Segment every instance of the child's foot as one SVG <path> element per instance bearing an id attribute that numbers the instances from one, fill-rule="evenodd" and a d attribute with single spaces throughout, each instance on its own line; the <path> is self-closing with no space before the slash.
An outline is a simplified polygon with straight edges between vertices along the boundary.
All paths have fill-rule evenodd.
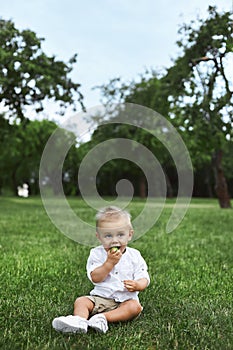
<path id="1" fill-rule="evenodd" d="M 93 328 L 97 331 L 99 332 L 106 333 L 108 329 L 108 324 L 106 318 L 103 314 L 98 314 L 91 317 L 88 322 L 88 326 L 92 327 Z"/>
<path id="2" fill-rule="evenodd" d="M 52 325 L 55 330 L 62 332 L 69 333 L 67 332 L 76 333 L 87 333 L 88 321 L 82 317 L 70 315 L 68 316 L 63 316 L 55 318 L 52 322 Z"/>

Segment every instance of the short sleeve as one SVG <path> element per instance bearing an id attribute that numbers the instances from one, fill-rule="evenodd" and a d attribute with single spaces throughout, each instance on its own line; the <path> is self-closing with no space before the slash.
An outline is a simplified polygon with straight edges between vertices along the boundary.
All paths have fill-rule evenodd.
<path id="1" fill-rule="evenodd" d="M 91 272 L 97 268 L 97 267 L 101 266 L 104 262 L 102 254 L 96 248 L 92 248 L 94 249 L 91 249 L 90 254 L 88 258 L 86 267 L 87 273 L 88 278 L 92 281 L 91 276 Z"/>
<path id="2" fill-rule="evenodd" d="M 138 253 L 137 262 L 134 274 L 134 279 L 137 280 L 142 278 L 146 278 L 148 281 L 148 286 L 150 282 L 149 272 L 148 274 L 148 269 L 147 265 L 145 261 L 141 255 L 139 251 Z"/>

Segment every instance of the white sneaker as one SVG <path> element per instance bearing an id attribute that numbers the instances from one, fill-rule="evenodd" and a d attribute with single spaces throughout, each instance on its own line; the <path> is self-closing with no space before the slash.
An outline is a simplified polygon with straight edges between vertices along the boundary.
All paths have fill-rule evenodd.
<path id="1" fill-rule="evenodd" d="M 108 329 L 108 324 L 106 318 L 103 314 L 96 314 L 90 318 L 88 322 L 88 326 L 92 327 L 93 328 L 97 331 L 99 332 L 106 333 Z"/>
<path id="2" fill-rule="evenodd" d="M 63 316 L 55 318 L 52 322 L 52 325 L 55 330 L 62 332 L 69 333 L 67 332 L 76 333 L 87 333 L 88 323 L 89 322 L 85 319 L 81 317 L 77 316 L 70 315 L 68 316 Z"/>

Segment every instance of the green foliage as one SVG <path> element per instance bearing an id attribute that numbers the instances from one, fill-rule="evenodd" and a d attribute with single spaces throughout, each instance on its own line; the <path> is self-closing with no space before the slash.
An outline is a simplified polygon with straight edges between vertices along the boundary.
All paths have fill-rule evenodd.
<path id="1" fill-rule="evenodd" d="M 0 159 L 0 189 L 10 187 L 16 193 L 17 186 L 25 182 L 29 183 L 31 192 L 35 194 L 39 192 L 38 179 L 38 175 L 40 160 L 44 147 L 49 137 L 57 126 L 55 123 L 46 120 L 30 122 L 25 115 L 27 106 L 32 106 L 38 113 L 44 110 L 44 102 L 50 100 L 55 102 L 59 102 L 59 113 L 63 115 L 65 108 L 72 105 L 75 109 L 78 102 L 83 109 L 83 97 L 80 91 L 80 84 L 73 82 L 69 76 L 77 59 L 77 55 L 72 56 L 67 64 L 55 58 L 55 56 L 49 56 L 44 53 L 42 49 L 42 38 L 38 38 L 35 32 L 27 29 L 21 31 L 16 28 L 13 22 L 0 19 L 0 99 L 6 108 L 7 112 L 5 115 L 0 115 L 0 144 L 1 148 Z M 73 159 L 75 151 L 73 146 L 65 162 L 64 172 L 68 178 L 74 177 L 73 173 L 77 168 Z M 71 193 L 72 191 L 66 181 L 65 186 L 67 192 Z"/>
<path id="2" fill-rule="evenodd" d="M 173 66 L 163 73 L 146 72 L 136 79 L 128 83 L 123 83 L 120 78 L 113 79 L 106 85 L 100 86 L 103 102 L 107 106 L 114 103 L 127 102 L 143 105 L 155 110 L 171 121 L 181 135 L 190 153 L 198 179 L 205 187 L 205 179 L 199 179 L 205 172 L 207 180 L 211 178 L 211 161 L 217 150 L 224 151 L 227 156 L 223 163 L 227 178 L 231 180 L 232 157 L 229 156 L 229 141 L 232 137 L 232 86 L 227 75 L 227 60 L 232 59 L 232 20 L 229 12 L 219 14 L 215 7 L 209 7 L 207 20 L 198 18 L 180 27 L 180 38 L 177 43 L 180 49 L 180 53 Z M 34 181 L 32 193 L 38 193 L 38 167 L 43 148 L 54 127 L 49 123 L 29 123 L 24 116 L 24 106 L 33 105 L 39 112 L 43 107 L 43 101 L 47 98 L 61 101 L 63 107 L 72 103 L 77 99 L 82 104 L 82 97 L 79 91 L 79 84 L 74 84 L 68 77 L 76 60 L 76 56 L 72 57 L 67 65 L 53 57 L 49 57 L 41 50 L 42 39 L 37 37 L 35 33 L 29 30 L 18 31 L 12 21 L 0 20 L 0 97 L 15 117 L 24 121 L 18 126 L 18 120 L 12 125 L 0 115 L 0 189 L 6 185 L 15 188 L 21 182 Z M 77 148 L 72 147 L 64 163 L 63 182 L 65 193 L 75 194 L 78 168 L 82 158 L 97 144 L 110 138 L 121 137 L 134 140 L 144 145 L 155 154 L 164 170 L 171 196 L 175 193 L 177 185 L 177 176 L 173 161 L 165 148 L 160 142 L 143 130 L 128 126 L 116 124 L 98 127 L 93 135 L 91 141 Z M 131 162 L 117 159 L 107 163 L 99 173 L 97 186 L 100 192 L 106 194 L 115 194 L 115 183 L 123 177 L 128 178 L 135 185 L 137 193 L 143 176 L 142 171 Z M 64 141 L 73 136 L 64 134 Z M 62 147 L 62 143 L 56 146 L 58 151 Z M 50 174 L 54 173 L 54 169 L 50 168 Z M 54 192 L 58 191 L 55 183 Z"/>
<path id="3" fill-rule="evenodd" d="M 110 80 L 108 84 L 99 87 L 102 97 L 102 101 L 105 106 L 107 111 L 111 109 L 112 105 L 122 103 L 132 103 L 150 108 L 168 118 L 169 108 L 169 103 L 168 98 L 169 94 L 169 90 L 162 77 L 160 77 L 159 73 L 146 71 L 145 73 L 140 75 L 139 79 L 131 81 L 130 83 L 125 83 L 119 78 Z M 152 126 L 146 122 L 146 115 L 142 113 L 142 125 L 147 125 L 148 131 L 142 128 L 131 125 L 131 119 L 127 120 L 127 113 L 124 114 L 124 124 L 120 124 L 115 122 L 118 117 L 117 113 L 111 117 L 111 112 L 109 112 L 111 124 L 99 126 L 93 134 L 91 142 L 89 144 L 90 149 L 96 144 L 112 138 L 124 138 L 133 140 L 144 146 L 155 155 L 164 171 L 168 186 L 168 196 L 172 196 L 177 188 L 176 170 L 174 168 L 174 163 L 169 153 L 164 145 L 149 132 L 153 133 Z M 137 196 L 140 192 L 140 189 L 145 177 L 141 169 L 131 162 L 127 161 L 113 160 L 103 167 L 104 173 L 99 183 L 99 187 L 103 188 L 104 184 L 108 183 L 107 179 L 115 183 L 121 178 L 127 178 L 133 183 Z M 159 196 L 160 190 L 160 184 L 154 184 L 154 194 Z M 174 179 L 173 188 L 169 182 L 169 177 Z M 162 126 L 158 126 L 157 133 Z M 108 155 L 111 150 L 106 149 Z M 98 116 L 98 121 L 101 120 L 101 116 Z M 102 118 L 106 117 L 103 114 Z M 115 193 L 110 192 L 111 195 Z"/>
<path id="4" fill-rule="evenodd" d="M 76 135 L 73 133 L 65 129 L 57 127 L 55 131 L 51 136 L 49 140 L 43 153 L 43 160 L 40 165 L 40 170 L 41 184 L 44 183 L 44 190 L 46 190 L 46 185 L 50 184 L 47 189 L 49 190 L 52 188 L 54 194 L 57 195 L 63 192 L 68 195 L 72 194 L 76 194 L 77 190 L 77 184 L 76 186 L 78 169 L 80 162 L 80 158 L 78 149 L 76 147 Z"/>
<path id="5" fill-rule="evenodd" d="M 82 102 L 83 97 L 79 90 L 80 84 L 74 82 L 68 77 L 73 68 L 73 64 L 76 63 L 76 54 L 67 63 L 57 60 L 55 56 L 49 56 L 44 53 L 42 49 L 42 39 L 37 36 L 32 30 L 17 30 L 13 22 L 0 19 L 0 99 L 9 110 L 13 116 L 23 120 L 26 106 L 34 106 L 37 113 L 44 109 L 43 102 L 46 99 L 51 99 L 55 101 L 60 101 L 60 113 L 62 114 L 67 106 L 74 105 L 79 102 L 83 108 Z"/>
<path id="6" fill-rule="evenodd" d="M 133 81 L 128 84 L 122 83 L 120 79 L 111 80 L 108 85 L 100 87 L 105 104 L 110 105 L 115 102 L 130 102 L 143 105 L 153 109 L 170 120 L 180 134 L 188 149 L 196 172 L 210 169 L 207 178 L 211 177 L 212 166 L 215 170 L 216 180 L 216 188 L 226 188 L 226 192 L 217 191 L 220 201 L 228 197 L 227 188 L 224 184 L 224 169 L 221 164 L 220 158 L 215 155 L 224 153 L 229 147 L 228 142 L 232 137 L 233 109 L 233 94 L 229 63 L 233 56 L 232 47 L 232 40 L 233 30 L 231 12 L 218 13 L 216 7 L 209 6 L 207 19 L 199 18 L 181 26 L 179 30 L 180 39 L 176 42 L 180 50 L 177 58 L 173 61 L 173 65 L 162 75 L 156 74 L 149 76 L 146 72 L 138 82 Z M 173 166 L 166 158 L 166 151 L 161 149 L 162 155 L 162 164 L 166 172 L 166 163 L 169 168 Z M 232 158 L 228 166 L 232 168 Z M 218 157 L 219 163 L 215 162 Z M 217 176 L 220 172 L 222 177 Z"/>
<path id="7" fill-rule="evenodd" d="M 0 117 L 0 124 L 2 127 L 0 130 L 0 145 L 1 149 L 0 158 L 0 189 L 4 193 L 8 187 L 13 193 L 17 194 L 17 187 L 26 182 L 29 186 L 30 194 L 39 194 L 39 171 L 41 158 L 46 144 L 49 138 L 58 127 L 56 123 L 46 120 L 39 121 L 39 120 L 32 121 L 25 119 L 19 124 L 10 124 L 8 120 Z M 72 144 L 65 159 L 62 170 L 62 176 L 65 194 L 75 194 L 77 190 L 75 186 L 79 163 L 79 153 L 75 145 L 74 136 L 71 132 L 61 129 L 60 136 L 54 146 L 54 157 L 58 156 L 66 143 Z M 48 177 L 53 177 L 53 174 L 58 170 L 54 168 L 54 161 L 48 165 L 47 174 Z M 56 182 L 53 182 L 53 188 L 54 194 L 57 191 Z"/>
<path id="8" fill-rule="evenodd" d="M 55 123 L 46 120 L 40 121 L 30 121 L 26 119 L 20 124 L 11 124 L 5 119 L 0 118 L 1 122 L 5 126 L 0 130 L 1 138 L 0 144 L 2 150 L 0 156 L 0 171 L 1 187 L 5 188 L 8 187 L 12 188 L 13 192 L 17 194 L 17 186 L 21 185 L 25 182 L 30 184 L 30 189 L 32 193 L 38 193 L 38 173 L 41 156 L 45 145 L 49 137 L 55 129 L 57 127 Z"/>
<path id="9" fill-rule="evenodd" d="M 122 159 L 115 159 L 115 149 L 119 148 L 119 138 L 136 141 L 135 143 L 132 142 L 128 147 L 127 151 L 128 155 L 134 156 L 139 161 L 144 163 L 144 170 L 150 167 L 146 160 L 140 152 L 139 147 L 144 146 L 155 155 L 160 164 L 163 168 L 165 172 L 170 172 L 174 177 L 174 164 L 169 153 L 163 144 L 150 133 L 143 128 L 139 128 L 133 125 L 127 124 L 127 119 L 125 124 L 121 123 L 116 123 L 112 117 L 112 123 L 100 125 L 93 133 L 90 141 L 84 145 L 81 145 L 78 150 L 82 152 L 85 147 L 85 154 L 92 150 L 96 146 L 103 143 L 108 140 L 111 140 L 111 148 L 108 143 L 103 151 L 107 159 L 112 159 L 103 165 L 97 175 L 97 190 L 103 195 L 116 195 L 116 185 L 119 180 L 123 178 L 128 180 L 133 184 L 135 195 L 144 196 L 145 193 L 140 192 L 141 184 L 146 180 L 142 168 L 132 161 L 121 158 Z M 86 173 L 93 173 L 93 169 L 96 169 L 99 165 L 99 160 L 92 157 L 91 162 L 85 166 L 91 169 Z M 158 178 L 153 185 L 153 195 L 158 196 L 161 194 L 161 190 Z M 174 190 L 176 187 L 176 179 L 173 184 Z"/>
<path id="10" fill-rule="evenodd" d="M 232 194 L 233 192 L 233 180 L 232 163 L 233 145 L 233 141 L 229 141 L 227 144 L 227 147 L 225 148 L 223 162 L 223 166 L 226 174 L 227 180 L 228 178 L 229 187 L 231 191 Z"/>
<path id="11" fill-rule="evenodd" d="M 230 12 L 218 13 L 216 7 L 209 6 L 208 12 L 209 17 L 207 19 L 199 18 L 193 20 L 188 24 L 185 23 L 181 25 L 178 32 L 181 38 L 177 42 L 177 44 L 180 49 L 180 53 L 177 59 L 174 60 L 174 65 L 169 69 L 167 78 L 174 88 L 173 95 L 182 93 L 186 94 L 185 82 L 190 80 L 190 76 L 193 76 L 193 72 L 192 67 L 201 62 L 206 62 L 224 57 L 232 51 L 230 43 L 232 43 L 232 21 Z"/>
<path id="12" fill-rule="evenodd" d="M 181 39 L 178 43 L 181 49 L 181 53 L 167 73 L 166 79 L 171 88 L 171 111 L 175 124 L 182 132 L 183 137 L 190 151 L 192 159 L 197 167 L 208 162 L 213 168 L 215 179 L 215 190 L 219 200 L 220 206 L 224 208 L 229 208 L 230 204 L 228 188 L 222 164 L 222 157 L 232 135 L 233 109 L 233 93 L 230 74 L 229 76 L 229 63 L 233 56 L 231 47 L 233 30 L 231 13 L 227 12 L 219 14 L 215 7 L 208 6 L 208 16 L 207 20 L 199 19 L 192 21 L 190 25 L 183 25 L 180 31 Z"/>
<path id="13" fill-rule="evenodd" d="M 138 77 L 138 79 L 133 80 L 130 82 L 124 82 L 119 78 L 111 79 L 107 84 L 97 87 L 100 91 L 102 97 L 101 102 L 107 107 L 113 104 L 124 103 L 133 103 L 147 107 L 152 109 L 165 116 L 166 117 L 169 111 L 169 106 L 168 97 L 170 93 L 166 82 L 164 83 L 163 77 L 161 73 L 146 71 Z"/>
<path id="14" fill-rule="evenodd" d="M 76 297 L 88 293 L 92 286 L 86 276 L 85 266 L 89 251 L 89 247 L 82 246 L 68 239 L 53 226 L 46 214 L 39 198 L 16 199 L 1 197 L 0 202 L 0 243 L 1 313 L 0 317 L 1 331 L 0 348 L 4 350 L 21 349 L 29 350 L 86 349 L 133 350 L 198 349 L 214 350 L 218 349 L 231 350 L 233 341 L 232 314 L 232 272 L 233 261 L 231 248 L 233 243 L 232 230 L 232 213 L 228 210 L 220 210 L 215 200 L 193 200 L 185 217 L 176 231 L 168 235 L 163 232 L 175 201 L 167 201 L 162 215 L 154 227 L 145 235 L 131 245 L 140 250 L 148 264 L 152 283 L 145 291 L 140 293 L 140 299 L 144 309 L 139 319 L 128 323 L 111 324 L 107 333 L 103 335 L 90 330 L 87 334 L 70 335 L 58 333 L 52 329 L 51 322 L 55 316 L 71 314 L 73 310 L 73 303 Z M 94 211 L 86 206 L 85 202 L 70 197 L 69 201 L 74 211 L 85 221 L 93 225 Z M 135 199 L 130 205 L 130 210 L 133 217 L 137 216 L 144 206 L 144 201 Z"/>
<path id="15" fill-rule="evenodd" d="M 176 117 L 174 121 L 178 127 L 182 127 L 187 133 L 187 140 L 191 135 L 198 137 L 202 145 L 201 152 L 205 148 L 210 155 L 215 150 L 223 147 L 226 140 L 226 135 L 231 136 L 233 112 L 232 114 L 233 98 L 233 93 L 228 72 L 228 63 L 233 54 L 228 44 L 232 41 L 232 21 L 230 12 L 219 14 L 215 7 L 210 6 L 208 10 L 209 17 L 205 20 L 200 18 L 188 24 L 182 24 L 179 33 L 181 38 L 178 42 L 181 52 L 178 58 L 174 61 L 174 65 L 169 69 L 165 78 L 171 89 L 171 93 L 173 105 L 173 112 Z M 196 145 L 199 150 L 201 145 Z"/>

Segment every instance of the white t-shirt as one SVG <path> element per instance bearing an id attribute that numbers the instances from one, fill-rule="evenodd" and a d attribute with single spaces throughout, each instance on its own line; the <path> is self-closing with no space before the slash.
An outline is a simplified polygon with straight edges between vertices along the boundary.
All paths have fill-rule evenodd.
<path id="1" fill-rule="evenodd" d="M 123 280 L 136 280 L 141 278 L 145 278 L 148 280 L 148 284 L 150 283 L 150 279 L 147 270 L 147 265 L 145 261 L 138 250 L 130 247 L 127 247 L 120 260 L 113 268 L 104 281 L 97 283 L 93 283 L 91 276 L 91 272 L 101 265 L 106 261 L 107 257 L 107 253 L 103 246 L 98 246 L 98 247 L 91 249 L 89 257 L 87 261 L 87 273 L 88 277 L 94 285 L 94 289 L 90 293 L 91 295 L 95 295 L 113 299 L 118 302 L 122 302 L 126 300 L 133 299 L 138 300 L 138 292 L 129 292 L 124 286 Z"/>

